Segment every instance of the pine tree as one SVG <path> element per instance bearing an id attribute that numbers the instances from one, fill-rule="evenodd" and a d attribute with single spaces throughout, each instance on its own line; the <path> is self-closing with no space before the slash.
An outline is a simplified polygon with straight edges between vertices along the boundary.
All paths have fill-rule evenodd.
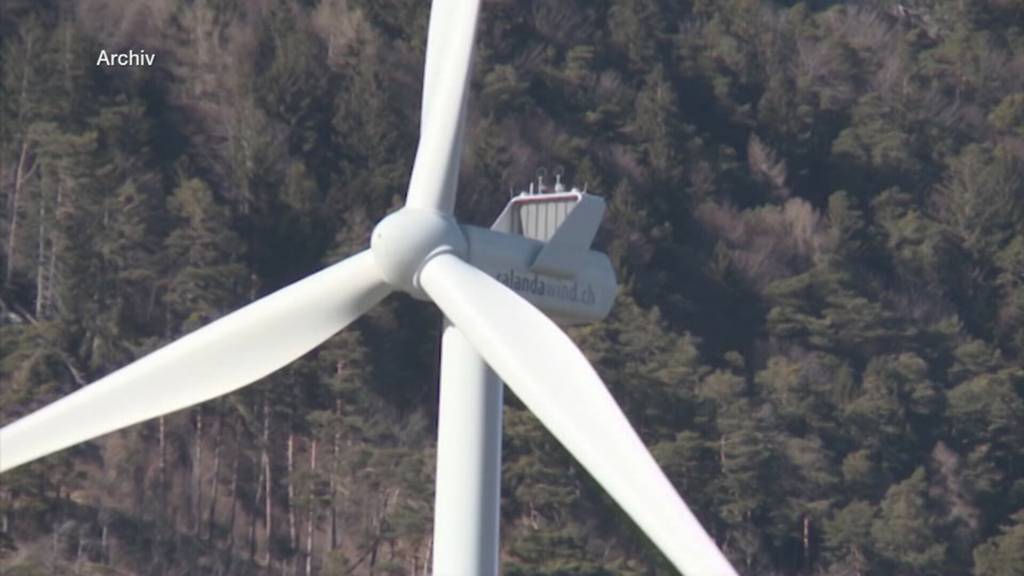
<path id="1" fill-rule="evenodd" d="M 1000 292 L 999 312 L 997 317 L 998 333 L 1001 339 L 1019 354 L 1024 352 L 1024 275 L 1019 271 L 1024 270 L 1024 233 L 1018 233 L 996 257 L 996 261 L 999 272 L 996 283 Z"/>
<path id="2" fill-rule="evenodd" d="M 736 562 L 747 570 L 760 569 L 768 564 L 769 546 L 772 538 L 778 536 L 775 524 L 768 530 L 762 529 L 779 499 L 780 486 L 772 480 L 774 472 L 782 466 L 783 458 L 778 429 L 769 408 L 756 405 L 745 379 L 731 371 L 719 370 L 708 375 L 701 384 L 699 396 L 713 407 L 720 476 L 714 488 L 717 513 L 728 527 L 724 547 Z"/>
<path id="3" fill-rule="evenodd" d="M 956 438 L 966 446 L 991 445 L 994 457 L 1000 460 L 1019 455 L 1019 448 L 1024 440 L 1024 401 L 1018 391 L 1024 379 L 1024 375 L 1018 370 L 1007 369 L 999 372 L 983 374 L 970 379 L 951 390 L 948 395 L 948 421 Z"/>
<path id="4" fill-rule="evenodd" d="M 1018 511 L 1012 517 L 1012 524 L 1003 527 L 1000 534 L 993 537 L 975 548 L 973 554 L 975 562 L 975 567 L 973 572 L 974 576 L 1019 576 L 1024 573 L 1024 511 Z"/>
<path id="5" fill-rule="evenodd" d="M 870 566 L 873 560 L 872 528 L 878 509 L 866 501 L 854 500 L 827 520 L 824 527 L 826 546 L 834 563 L 848 566 L 859 574 Z"/>
<path id="6" fill-rule="evenodd" d="M 937 536 L 935 519 L 929 508 L 928 487 L 924 470 L 919 468 L 908 478 L 890 488 L 881 504 L 878 517 L 873 522 L 871 532 L 875 548 L 879 554 L 898 569 L 909 574 L 929 574 L 942 570 L 946 562 L 946 546 Z"/>
<path id="7" fill-rule="evenodd" d="M 170 312 L 186 331 L 197 328 L 229 311 L 236 303 L 237 294 L 244 285 L 244 269 L 237 263 L 243 250 L 241 242 L 232 230 L 226 208 L 217 204 L 209 187 L 199 179 L 189 179 L 181 182 L 168 202 L 169 211 L 181 221 L 182 225 L 170 234 L 165 242 L 171 274 L 164 298 Z"/>
<path id="8" fill-rule="evenodd" d="M 646 70 L 655 58 L 657 49 L 656 32 L 659 28 L 655 3 L 649 0 L 643 0 L 632 2 L 618 0 L 613 2 L 608 11 L 608 26 L 614 45 L 625 53 L 631 66 Z"/>
<path id="9" fill-rule="evenodd" d="M 872 450 L 880 456 L 884 470 L 898 477 L 907 473 L 912 459 L 909 455 L 930 445 L 934 431 L 934 419 L 940 407 L 936 385 L 928 377 L 927 364 L 913 353 L 874 358 L 865 370 L 860 396 L 845 406 L 845 418 L 857 436 L 861 447 Z"/>
<path id="10" fill-rule="evenodd" d="M 990 258 L 1004 246 L 1024 215 L 1024 201 L 1020 200 L 1021 192 L 1024 188 L 1024 165 L 1006 150 L 998 149 L 994 151 L 981 146 L 971 145 L 952 161 L 946 181 L 939 189 L 936 201 L 939 216 L 957 236 L 967 250 L 982 257 Z"/>
<path id="11" fill-rule="evenodd" d="M 794 433 L 801 434 L 809 430 L 826 435 L 835 433 L 834 413 L 844 396 L 853 385 L 851 371 L 839 358 L 823 353 L 811 353 L 793 360 L 779 356 L 769 359 L 767 367 L 757 374 L 755 380 L 765 396 L 775 406 L 781 421 Z"/>
<path id="12" fill-rule="evenodd" d="M 678 177 L 679 153 L 676 148 L 680 138 L 679 113 L 675 99 L 677 94 L 669 83 L 663 68 L 657 67 L 646 76 L 643 87 L 637 94 L 635 101 L 636 119 L 626 129 L 637 141 L 643 151 L 646 163 L 653 171 L 653 180 L 660 182 L 669 182 Z"/>
<path id="13" fill-rule="evenodd" d="M 327 115 L 329 96 L 328 89 L 331 76 L 323 73 L 326 62 L 326 54 L 316 35 L 309 28 L 308 21 L 295 9 L 282 6 L 272 10 L 264 22 L 264 29 L 258 49 L 268 65 L 256 72 L 254 83 L 255 94 L 260 105 L 273 117 L 282 121 L 288 128 L 288 152 L 301 154 L 320 170 L 328 170 L 326 153 L 331 150 L 328 134 L 323 128 L 329 124 L 331 118 Z"/>
<path id="14" fill-rule="evenodd" d="M 877 93 L 871 93 L 861 98 L 852 111 L 852 120 L 847 128 L 843 129 L 832 145 L 832 160 L 843 173 L 843 180 L 855 186 L 849 189 L 859 196 L 885 186 L 890 186 L 913 181 L 914 176 L 922 171 L 921 163 L 915 154 L 913 136 L 899 119 L 899 110 Z"/>
<path id="15" fill-rule="evenodd" d="M 844 191 L 839 191 L 828 197 L 828 214 L 832 238 L 836 253 L 842 260 L 855 260 L 862 256 L 866 248 L 865 235 L 865 224 L 863 214 L 852 202 L 848 194 Z"/>
<path id="16" fill-rule="evenodd" d="M 1024 93 L 1015 93 L 1006 96 L 994 110 L 989 115 L 988 119 L 990 123 L 1000 130 L 1020 135 L 1024 135 Z"/>

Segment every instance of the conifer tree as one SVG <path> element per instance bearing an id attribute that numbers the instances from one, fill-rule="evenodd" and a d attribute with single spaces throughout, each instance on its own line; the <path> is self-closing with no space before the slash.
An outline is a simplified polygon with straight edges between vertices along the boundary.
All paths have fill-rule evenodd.
<path id="1" fill-rule="evenodd" d="M 836 513 L 825 522 L 825 544 L 835 565 L 846 566 L 857 572 L 863 571 L 872 564 L 873 556 L 872 526 L 877 512 L 876 507 L 864 501 L 854 500 Z"/>
<path id="2" fill-rule="evenodd" d="M 231 310 L 245 279 L 244 271 L 237 262 L 243 250 L 241 242 L 232 230 L 226 208 L 217 204 L 209 187 L 199 179 L 186 179 L 181 182 L 168 202 L 169 211 L 184 224 L 172 232 L 165 242 L 172 273 L 164 299 L 173 317 L 182 324 L 182 330 L 194 329 Z"/>
<path id="3" fill-rule="evenodd" d="M 927 574 L 942 570 L 946 563 L 946 547 L 937 536 L 935 519 L 930 510 L 927 480 L 924 469 L 918 468 L 910 477 L 890 488 L 881 504 L 878 517 L 873 522 L 871 530 L 875 550 L 898 570 L 911 574 Z"/>
<path id="4" fill-rule="evenodd" d="M 993 537 L 975 548 L 973 554 L 976 565 L 972 573 L 976 576 L 1017 576 L 1024 573 L 1024 513 L 1018 511 L 1012 517 L 1012 523 L 1002 528 L 999 535 Z"/>

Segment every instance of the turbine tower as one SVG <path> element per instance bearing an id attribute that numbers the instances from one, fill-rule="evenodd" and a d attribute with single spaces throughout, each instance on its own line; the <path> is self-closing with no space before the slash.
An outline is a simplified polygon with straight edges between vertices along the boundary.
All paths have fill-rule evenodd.
<path id="1" fill-rule="evenodd" d="M 604 209 L 603 200 L 575 190 L 515 197 L 490 229 L 458 224 L 453 214 L 479 0 L 433 0 L 424 73 L 420 137 L 404 207 L 381 220 L 371 233 L 370 248 L 252 303 L 7 426 L 0 430 L 0 473 L 89 439 L 232 392 L 292 363 L 361 316 L 395 290 L 437 305 L 446 317 L 442 346 L 434 537 L 435 576 L 477 576 L 498 574 L 502 381 L 522 401 L 638 525 L 679 571 L 687 576 L 733 576 L 737 574 L 668 481 L 584 355 L 543 310 L 562 323 L 592 321 L 608 314 L 617 285 L 607 256 L 588 249 Z"/>

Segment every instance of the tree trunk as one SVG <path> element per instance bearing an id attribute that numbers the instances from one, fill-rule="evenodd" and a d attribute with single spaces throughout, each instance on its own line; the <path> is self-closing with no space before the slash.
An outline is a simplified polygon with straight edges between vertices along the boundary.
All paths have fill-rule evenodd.
<path id="1" fill-rule="evenodd" d="M 158 442 L 159 462 L 158 466 L 159 472 L 159 484 L 160 496 L 162 505 L 161 508 L 166 512 L 166 504 L 167 500 L 166 495 L 167 491 L 166 470 L 166 417 L 161 415 L 158 419 Z"/>
<path id="2" fill-rule="evenodd" d="M 306 535 L 305 568 L 305 576 L 311 576 L 312 564 L 314 513 L 312 485 L 307 500 L 307 507 L 306 512 L 307 516 Z M 314 436 L 311 441 L 310 452 L 310 468 L 311 476 L 315 477 L 317 466 L 317 438 Z"/>
<path id="3" fill-rule="evenodd" d="M 369 564 L 369 572 L 370 576 L 374 574 L 380 548 L 391 501 L 398 496 L 398 490 L 391 492 L 385 491 L 380 509 L 374 522 L 375 536 L 371 549 Z"/>
<path id="4" fill-rule="evenodd" d="M 100 545 L 101 551 L 101 561 L 104 563 L 109 563 L 108 546 L 108 524 L 104 522 L 101 529 L 101 541 Z"/>
<path id="5" fill-rule="evenodd" d="M 13 505 L 14 495 L 9 490 L 0 488 L 0 502 L 4 503 L 2 516 L 0 516 L 0 533 L 9 534 L 11 526 L 10 513 L 12 503 Z"/>
<path id="6" fill-rule="evenodd" d="M 294 431 L 290 429 L 288 434 L 287 443 L 287 450 L 286 503 L 289 527 L 289 548 L 294 553 L 297 549 L 297 539 L 296 522 L 294 504 L 295 495 L 293 478 L 294 474 L 294 454 L 295 436 Z"/>
<path id="7" fill-rule="evenodd" d="M 26 173 L 25 164 L 28 156 L 29 142 L 27 129 L 22 136 L 21 150 L 15 176 L 15 184 L 13 193 L 9 231 L 9 241 L 7 247 L 7 268 L 5 272 L 4 287 L 9 287 L 15 263 L 17 233 L 17 220 L 19 209 L 18 203 L 23 182 L 24 182 L 35 168 L 37 163 L 33 162 L 31 169 Z M 28 95 L 28 84 L 29 72 L 34 61 L 33 43 L 30 38 L 26 43 L 24 56 L 21 61 L 22 71 L 18 102 L 18 123 L 24 126 L 25 115 Z"/>
<path id="8" fill-rule="evenodd" d="M 14 260 L 16 252 L 17 230 L 19 206 L 19 200 L 23 183 L 37 166 L 34 161 L 30 169 L 26 171 L 25 163 L 27 159 L 29 147 L 29 141 L 26 134 L 23 139 L 15 176 L 15 184 L 12 196 L 12 202 L 7 251 L 7 268 L 5 272 L 4 286 L 8 287 L 11 281 L 14 265 Z M 24 63 L 26 68 L 30 65 L 27 59 Z"/>
<path id="9" fill-rule="evenodd" d="M 53 199 L 53 226 L 49 236 L 50 252 L 50 261 L 46 273 L 46 287 L 40 298 L 44 303 L 44 308 L 53 308 L 55 303 L 58 311 L 60 307 L 60 302 L 54 295 L 54 285 L 56 281 L 57 246 L 53 236 L 54 231 L 58 229 L 60 224 L 60 216 L 63 205 L 63 189 L 65 189 L 65 182 L 62 175 L 58 174 L 57 181 L 57 191 L 56 198 Z M 41 193 L 40 195 L 39 202 L 45 202 Z M 42 190 L 42 182 L 40 182 L 40 190 Z M 39 177 L 42 178 L 42 172 Z"/>
<path id="10" fill-rule="evenodd" d="M 235 540 L 235 525 L 237 504 L 238 468 L 240 457 L 240 447 L 236 447 L 236 453 L 232 465 L 231 478 L 229 486 L 231 502 L 231 506 L 227 524 L 228 535 L 227 550 L 233 551 Z"/>
<path id="11" fill-rule="evenodd" d="M 804 562 L 805 569 L 809 569 L 811 564 L 810 553 L 811 522 L 811 521 L 809 516 L 804 516 L 803 521 L 803 535 L 802 539 Z"/>
<path id="12" fill-rule="evenodd" d="M 216 507 L 219 489 L 219 473 L 221 461 L 221 454 L 223 434 L 223 405 L 218 413 L 217 426 L 217 432 L 215 438 L 214 455 L 213 472 L 211 482 L 211 497 L 208 514 L 208 541 L 212 542 L 214 538 L 214 527 Z"/>
<path id="13" fill-rule="evenodd" d="M 249 557 L 250 561 L 255 561 L 257 543 L 256 536 L 256 524 L 258 516 L 259 504 L 263 489 L 264 483 L 264 473 L 265 469 L 262 463 L 262 457 L 259 467 L 259 476 L 257 482 L 257 490 L 254 498 L 250 520 L 250 553 Z"/>
<path id="14" fill-rule="evenodd" d="M 78 535 L 77 547 L 74 568 L 74 573 L 77 575 L 81 573 L 81 561 L 83 556 L 85 540 L 84 535 L 80 532 Z"/>
<path id="15" fill-rule="evenodd" d="M 40 188 L 39 201 L 39 217 L 38 236 L 36 270 L 36 286 L 35 315 L 37 319 L 42 320 L 43 318 L 45 289 L 43 270 L 45 266 L 45 200 Z"/>
<path id="16" fill-rule="evenodd" d="M 263 404 L 263 439 L 262 460 L 264 471 L 263 475 L 265 483 L 265 520 L 266 550 L 265 564 L 269 567 L 272 560 L 271 545 L 271 541 L 273 533 L 272 514 L 272 472 L 270 452 L 270 420 L 269 393 L 265 393 Z"/>
<path id="17" fill-rule="evenodd" d="M 57 247 L 51 237 L 50 246 L 49 263 L 46 278 L 46 287 L 44 295 L 47 306 L 52 309 L 55 301 L 54 292 L 54 287 L 56 271 L 56 259 Z M 57 190 L 54 209 L 54 223 L 59 226 L 59 218 L 63 195 L 63 185 L 60 179 L 58 179 Z"/>
<path id="18" fill-rule="evenodd" d="M 336 400 L 335 407 L 335 413 L 336 421 L 332 437 L 332 470 L 330 476 L 329 493 L 331 525 L 330 532 L 330 549 L 334 551 L 338 546 L 337 511 L 336 497 L 337 495 L 337 478 L 339 467 L 340 431 L 341 400 Z"/>
<path id="19" fill-rule="evenodd" d="M 59 545 L 60 525 L 59 523 L 53 526 L 53 538 L 51 543 L 50 566 L 50 574 L 57 574 L 56 567 L 59 551 Z"/>
<path id="20" fill-rule="evenodd" d="M 194 493 L 195 497 L 194 504 L 194 532 L 198 538 L 200 534 L 202 512 L 202 478 L 201 480 L 203 417 L 202 408 L 197 408 L 196 419 L 195 446 L 194 477 Z"/>
<path id="21" fill-rule="evenodd" d="M 72 40 L 72 36 L 73 28 L 70 22 L 65 21 L 63 28 L 64 32 L 63 43 L 63 76 L 65 87 L 67 94 L 74 94 L 73 76 L 72 72 L 75 59 L 75 55 L 72 50 L 73 45 Z"/>
<path id="22" fill-rule="evenodd" d="M 423 566 L 422 576 L 429 576 L 432 559 L 432 555 L 433 537 L 432 532 L 427 539 L 426 551 L 425 558 Z"/>

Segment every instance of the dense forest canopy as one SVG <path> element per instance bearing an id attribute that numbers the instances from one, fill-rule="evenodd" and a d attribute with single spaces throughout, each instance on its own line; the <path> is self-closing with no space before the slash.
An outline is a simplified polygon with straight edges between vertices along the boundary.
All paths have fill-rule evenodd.
<path id="1" fill-rule="evenodd" d="M 565 168 L 566 180 L 605 197 L 610 209 L 598 245 L 611 256 L 623 286 L 610 319 L 572 332 L 681 493 L 742 574 L 1021 576 L 1024 568 L 1024 7 L 1022 0 L 877 0 L 864 2 L 720 0 L 487 0 L 482 10 L 458 206 L 462 221 L 489 225 L 513 188 L 527 184 L 540 166 Z M 4 0 L 0 20 L 0 424 L 18 417 L 233 309 L 366 246 L 371 225 L 400 204 L 418 135 L 420 85 L 429 3 L 421 0 Z M 66 574 L 202 574 L 411 575 L 429 573 L 439 313 L 398 295 L 303 360 L 245 390 L 48 457 L 0 478 L 0 571 L 11 576 Z M 513 575 L 671 574 L 658 552 L 520 404 L 506 399 L 502 513 L 503 573 Z M 153 53 L 153 67 L 98 67 L 99 51 Z"/>

